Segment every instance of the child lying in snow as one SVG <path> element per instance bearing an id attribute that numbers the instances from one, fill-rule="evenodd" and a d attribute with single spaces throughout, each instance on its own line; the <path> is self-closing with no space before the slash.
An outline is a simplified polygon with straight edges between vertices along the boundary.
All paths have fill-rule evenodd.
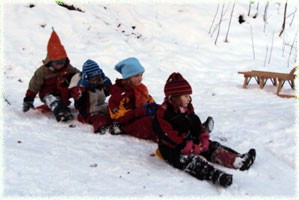
<path id="1" fill-rule="evenodd" d="M 74 75 L 68 88 L 71 90 L 71 95 L 75 101 L 75 106 L 79 111 L 78 120 L 83 123 L 87 123 L 92 124 L 94 129 L 94 133 L 104 134 L 108 132 L 112 134 L 119 134 L 121 131 L 118 125 L 111 120 L 108 112 L 107 103 L 105 103 L 106 96 L 109 96 L 109 87 L 111 86 L 111 82 L 109 78 L 105 76 L 104 72 L 99 67 L 97 63 L 89 59 L 84 63 L 82 68 L 82 72 Z"/>
<path id="2" fill-rule="evenodd" d="M 250 149 L 248 153 L 244 154 L 240 154 L 237 152 L 214 141 L 209 140 L 209 133 L 211 130 L 214 122 L 210 116 L 204 126 L 199 118 L 194 112 L 191 100 L 192 89 L 188 82 L 184 79 L 180 73 L 174 73 L 169 76 L 164 88 L 165 98 L 163 105 L 159 106 L 153 121 L 153 127 L 155 132 L 158 136 L 158 149 L 157 153 L 171 165 L 176 168 L 181 169 L 201 180 L 209 180 L 224 187 L 229 187 L 232 183 L 232 175 L 226 173 L 216 168 L 207 161 L 209 161 L 217 163 L 230 168 L 245 170 L 249 169 L 255 159 L 256 153 L 255 149 Z"/>

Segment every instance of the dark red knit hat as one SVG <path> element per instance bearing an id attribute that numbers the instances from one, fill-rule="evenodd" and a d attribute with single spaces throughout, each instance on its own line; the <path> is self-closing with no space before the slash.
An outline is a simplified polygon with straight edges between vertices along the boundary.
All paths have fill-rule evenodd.
<path id="1" fill-rule="evenodd" d="M 67 55 L 65 50 L 62 44 L 61 43 L 59 38 L 55 31 L 53 30 L 49 40 L 48 42 L 47 49 L 48 55 L 51 61 L 63 59 L 61 58 L 67 58 Z"/>
<path id="2" fill-rule="evenodd" d="M 180 73 L 175 73 L 175 72 L 171 74 L 167 80 L 165 85 L 164 88 L 164 92 L 166 96 L 178 96 L 186 94 L 192 94 L 192 89 L 190 85 L 183 77 Z"/>

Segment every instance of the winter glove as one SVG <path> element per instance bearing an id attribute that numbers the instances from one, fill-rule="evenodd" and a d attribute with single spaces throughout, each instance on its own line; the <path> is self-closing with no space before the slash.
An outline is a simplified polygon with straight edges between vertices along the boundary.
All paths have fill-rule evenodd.
<path id="1" fill-rule="evenodd" d="M 194 154 L 198 155 L 202 152 L 204 151 L 201 145 L 194 144 L 193 146 L 193 150 Z"/>
<path id="2" fill-rule="evenodd" d="M 27 112 L 30 108 L 34 109 L 33 102 L 33 98 L 29 96 L 28 96 L 24 98 L 23 103 L 23 112 Z"/>
<path id="3" fill-rule="evenodd" d="M 185 147 L 181 150 L 181 153 L 187 155 L 191 155 L 189 154 L 193 153 L 193 147 L 194 145 L 192 141 L 190 140 L 189 139 L 186 143 Z"/>
<path id="4" fill-rule="evenodd" d="M 155 102 L 151 103 L 148 103 L 144 105 L 144 107 L 146 111 L 146 116 L 153 116 L 155 113 L 157 109 L 157 105 L 158 106 Z"/>
<path id="5" fill-rule="evenodd" d="M 209 148 L 209 134 L 207 133 L 202 133 L 199 137 L 199 139 L 200 145 L 203 151 L 207 151 Z"/>
<path id="6" fill-rule="evenodd" d="M 80 80 L 79 80 L 77 85 L 83 87 L 87 88 L 89 85 L 88 79 L 88 75 L 85 73 L 81 73 L 81 77 Z"/>

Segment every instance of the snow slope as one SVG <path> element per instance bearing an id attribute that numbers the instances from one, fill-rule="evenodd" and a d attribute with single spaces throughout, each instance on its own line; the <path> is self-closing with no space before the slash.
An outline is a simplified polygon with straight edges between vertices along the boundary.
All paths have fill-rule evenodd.
<path id="1" fill-rule="evenodd" d="M 217 44 L 214 44 L 217 31 L 211 37 L 208 33 L 219 1 L 184 1 L 184 3 L 133 1 L 112 2 L 104 1 L 93 1 L 85 4 L 80 1 L 68 1 L 85 12 L 70 11 L 52 1 L 31 1 L 13 2 L 2 0 L 2 31 L 1 54 L 2 94 L 2 136 L 3 198 L 30 197 L 60 197 L 151 198 L 178 198 L 191 199 L 222 196 L 263 198 L 268 197 L 296 198 L 296 160 L 296 110 L 298 113 L 298 102 L 295 98 L 290 99 L 280 98 L 275 95 L 276 88 L 268 82 L 262 91 L 253 80 L 247 89 L 242 89 L 243 77 L 236 72 L 252 69 L 283 72 L 288 73 L 295 65 L 296 49 L 290 50 L 298 27 L 298 12 L 292 23 L 292 14 L 287 19 L 286 29 L 282 37 L 278 37 L 281 27 L 284 8 L 284 1 L 270 1 L 268 13 L 268 23 L 264 33 L 263 11 L 267 1 L 260 1 L 258 18 L 254 19 L 257 3 L 253 4 L 251 16 L 247 16 L 249 1 L 237 1 L 232 19 L 228 43 L 224 42 L 232 6 L 232 2 L 228 1 Z M 144 81 L 155 100 L 160 104 L 163 100 L 163 87 L 168 76 L 174 71 L 179 72 L 193 85 L 193 103 L 197 113 L 203 121 L 209 116 L 214 116 L 215 128 L 210 137 L 242 153 L 247 152 L 249 148 L 255 148 L 257 152 L 256 162 L 249 171 L 243 172 L 216 166 L 234 175 L 234 184 L 225 190 L 205 181 L 199 181 L 185 173 L 171 167 L 153 155 L 157 147 L 155 143 L 126 136 L 96 135 L 92 133 L 92 127 L 75 121 L 65 124 L 56 122 L 52 115 L 46 115 L 33 110 L 26 113 L 22 113 L 22 101 L 30 79 L 46 55 L 46 47 L 51 31 L 51 26 L 55 28 L 73 65 L 79 69 L 87 59 L 94 59 L 112 80 L 122 77 L 113 68 L 118 61 L 133 56 L 138 58 L 145 68 Z M 298 6 L 295 0 L 288 0 L 288 15 L 293 13 Z M 286 82 L 282 92 L 288 94 L 296 94 Z M 246 23 L 238 24 L 239 14 L 245 14 Z M 215 24 L 219 22 L 222 0 L 220 4 Z M 255 57 L 253 53 L 251 34 L 252 27 Z M 41 105 L 40 99 L 36 98 L 35 106 Z M 269 61 L 273 37 L 273 50 Z M 72 113 L 77 113 L 71 104 Z M 70 123 L 77 126 L 73 128 L 69 127 Z M 30 2 L 35 6 L 30 8 Z M 287 45 L 283 46 L 283 40 Z"/>

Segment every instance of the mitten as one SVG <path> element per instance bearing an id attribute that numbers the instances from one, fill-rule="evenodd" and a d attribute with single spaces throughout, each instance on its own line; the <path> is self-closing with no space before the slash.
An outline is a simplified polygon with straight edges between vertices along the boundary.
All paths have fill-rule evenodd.
<path id="1" fill-rule="evenodd" d="M 209 148 L 209 134 L 207 133 L 202 133 L 199 137 L 199 141 L 202 149 L 203 151 L 207 151 Z"/>
<path id="2" fill-rule="evenodd" d="M 89 85 L 88 81 L 88 77 L 87 73 L 81 73 L 81 77 L 80 80 L 79 80 L 77 85 L 83 87 L 87 88 Z"/>
<path id="3" fill-rule="evenodd" d="M 193 145 L 194 145 L 192 141 L 188 140 L 190 141 L 187 141 L 185 146 L 181 151 L 182 154 L 189 155 L 192 153 L 193 153 Z"/>
<path id="4" fill-rule="evenodd" d="M 156 113 L 157 107 L 158 105 L 154 102 L 152 103 L 148 103 L 144 105 L 144 107 L 146 110 L 146 114 L 147 116 L 151 116 L 154 115 L 155 111 Z"/>
<path id="5" fill-rule="evenodd" d="M 33 98 L 29 96 L 26 96 L 23 100 L 23 112 L 27 112 L 30 108 L 34 109 L 33 102 Z"/>
<path id="6" fill-rule="evenodd" d="M 202 152 L 204 151 L 201 145 L 194 144 L 193 146 L 193 150 L 194 154 L 198 155 Z"/>

